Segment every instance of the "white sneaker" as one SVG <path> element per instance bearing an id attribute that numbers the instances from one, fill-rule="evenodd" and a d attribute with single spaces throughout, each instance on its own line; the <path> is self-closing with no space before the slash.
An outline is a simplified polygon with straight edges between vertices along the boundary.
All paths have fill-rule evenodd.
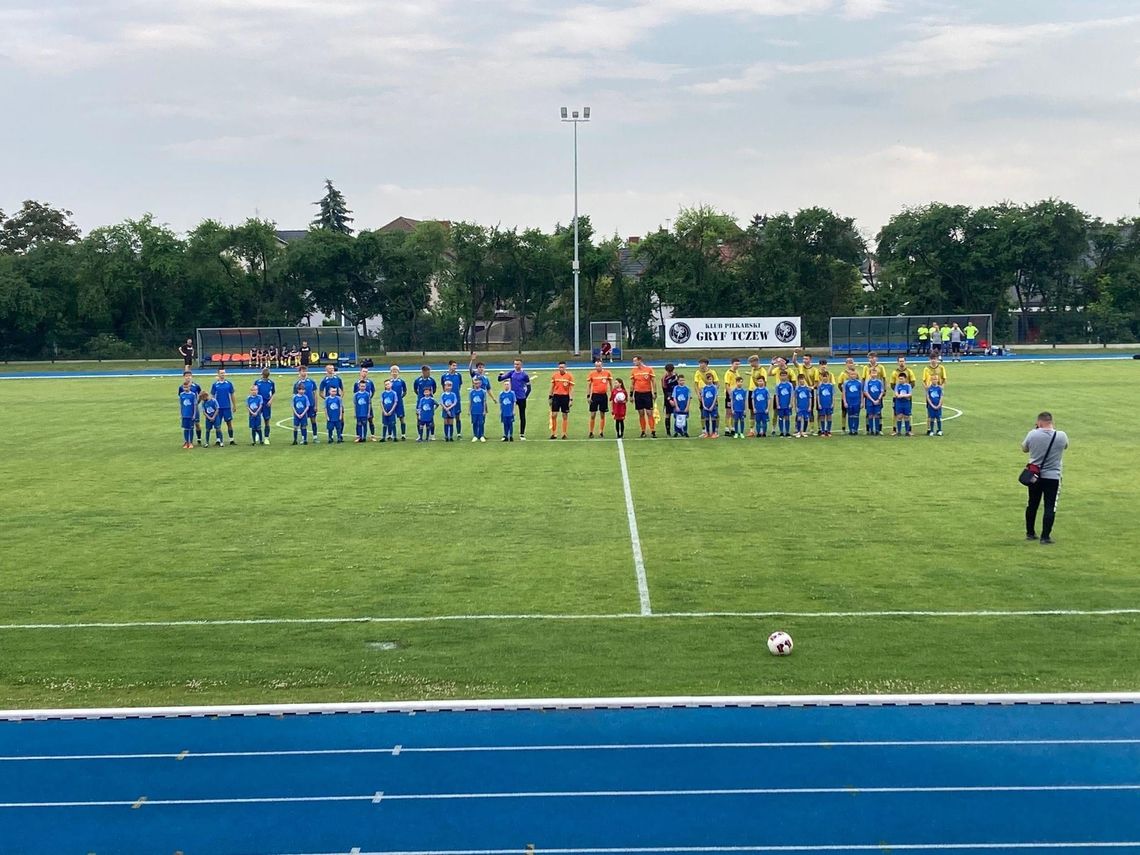
<path id="1" fill-rule="evenodd" d="M 476 437 L 472 437 L 472 442 L 477 442 L 480 440 Z"/>
<path id="2" fill-rule="evenodd" d="M 269 439 L 267 438 L 263 438 L 262 442 L 262 446 L 263 445 L 269 446 Z"/>
<path id="3" fill-rule="evenodd" d="M 525 435 L 520 435 L 519 438 L 520 441 L 526 441 L 526 439 Z"/>
<path id="4" fill-rule="evenodd" d="M 486 441 L 485 435 L 484 437 L 480 437 L 479 441 L 485 443 Z"/>

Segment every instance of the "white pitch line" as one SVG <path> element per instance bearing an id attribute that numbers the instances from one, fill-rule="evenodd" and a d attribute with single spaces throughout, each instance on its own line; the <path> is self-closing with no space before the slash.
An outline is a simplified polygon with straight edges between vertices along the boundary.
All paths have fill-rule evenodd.
<path id="1" fill-rule="evenodd" d="M 883 787 L 727 788 L 660 790 L 524 791 L 502 792 L 434 793 L 382 793 L 382 802 L 407 801 L 552 800 L 571 799 L 667 798 L 766 796 L 882 794 L 887 795 L 926 794 L 1076 792 L 1140 792 L 1140 784 L 1078 784 L 1074 785 L 1026 785 Z M 376 791 L 365 794 L 157 799 L 147 798 L 143 807 L 216 805 L 360 802 L 378 803 Z M 0 802 L 0 809 L 67 808 L 92 807 L 134 807 L 138 802 L 138 798 L 126 800 L 28 802 Z"/>
<path id="2" fill-rule="evenodd" d="M 425 624 L 473 621 L 508 622 L 547 621 L 611 621 L 645 619 L 770 619 L 774 618 L 797 619 L 968 618 L 1072 617 L 1140 616 L 1140 608 L 1115 608 L 1109 609 L 964 610 L 800 611 L 732 611 L 572 614 L 464 614 L 417 616 L 369 616 L 347 617 L 199 619 L 130 621 L 93 621 L 89 622 L 0 624 L 0 632 L 13 631 L 99 629 L 174 628 L 228 626 L 391 624 Z"/>
<path id="3" fill-rule="evenodd" d="M 0 762 L 51 762 L 206 759 L 236 759 L 292 757 L 427 754 L 583 752 L 609 752 L 709 750 L 818 749 L 830 750 L 846 748 L 944 748 L 981 747 L 985 748 L 1059 746 L 1066 747 L 1140 745 L 1140 738 L 1120 738 L 1116 739 L 1064 739 L 853 741 L 687 743 L 574 744 L 530 745 L 397 747 L 349 748 L 230 751 L 56 755 L 16 755 L 0 756 Z"/>
<path id="4" fill-rule="evenodd" d="M 618 440 L 617 444 L 630 537 L 638 588 L 640 611 L 641 616 L 648 616 L 652 615 L 644 561 L 641 546 L 623 441 Z"/>

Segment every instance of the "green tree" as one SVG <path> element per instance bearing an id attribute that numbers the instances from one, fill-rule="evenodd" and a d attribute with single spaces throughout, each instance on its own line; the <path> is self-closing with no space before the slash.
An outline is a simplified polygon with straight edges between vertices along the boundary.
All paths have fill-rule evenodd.
<path id="1" fill-rule="evenodd" d="M 25 253 L 36 247 L 50 242 L 73 243 L 80 239 L 81 233 L 72 220 L 72 212 L 32 200 L 25 200 L 18 212 L 6 220 L 0 210 L 0 252 Z"/>
<path id="2" fill-rule="evenodd" d="M 319 212 L 316 218 L 310 224 L 313 229 L 322 229 L 347 235 L 351 235 L 353 231 L 349 224 L 353 222 L 352 211 L 348 209 L 345 198 L 341 192 L 337 190 L 330 179 L 326 179 L 325 185 L 326 191 L 323 197 L 313 204 L 319 208 Z"/>
<path id="3" fill-rule="evenodd" d="M 729 266 L 733 244 L 742 234 L 732 215 L 707 206 L 682 208 L 678 214 L 672 232 L 660 231 L 647 237 L 641 244 L 640 255 L 647 261 L 646 281 L 664 304 L 671 305 L 678 316 L 702 316 L 733 315 L 739 312 L 741 296 Z"/>

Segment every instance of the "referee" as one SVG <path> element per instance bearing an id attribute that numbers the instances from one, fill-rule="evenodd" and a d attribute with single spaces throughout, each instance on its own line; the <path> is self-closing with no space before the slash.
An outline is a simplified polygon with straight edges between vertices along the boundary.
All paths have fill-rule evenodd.
<path id="1" fill-rule="evenodd" d="M 1028 502 L 1025 514 L 1026 540 L 1036 540 L 1036 519 L 1039 507 L 1044 499 L 1044 507 L 1040 544 L 1053 544 L 1051 536 L 1062 475 L 1063 454 L 1070 444 L 1066 432 L 1055 430 L 1051 413 L 1046 411 L 1038 415 L 1035 428 L 1028 433 L 1020 448 L 1030 456 L 1030 462 L 1040 467 L 1037 480 L 1028 486 Z"/>

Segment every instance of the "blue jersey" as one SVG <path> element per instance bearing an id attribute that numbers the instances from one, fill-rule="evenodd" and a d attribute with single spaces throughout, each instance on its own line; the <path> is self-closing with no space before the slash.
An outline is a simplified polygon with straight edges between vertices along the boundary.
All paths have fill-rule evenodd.
<path id="1" fill-rule="evenodd" d="M 501 417 L 503 421 L 511 421 L 514 417 L 514 407 L 517 399 L 515 393 L 509 390 L 505 390 L 499 394 L 499 398 Z"/>
<path id="2" fill-rule="evenodd" d="M 459 396 L 454 392 L 443 392 L 439 400 L 440 405 L 443 410 L 445 418 L 451 418 L 458 412 L 459 402 Z"/>
<path id="3" fill-rule="evenodd" d="M 528 374 L 524 371 L 516 371 L 512 370 L 500 373 L 498 377 L 499 382 L 510 381 L 511 390 L 517 400 L 523 400 L 527 399 L 531 391 L 531 382 Z"/>
<path id="4" fill-rule="evenodd" d="M 208 422 L 212 423 L 216 420 L 220 413 L 220 406 L 216 399 L 210 399 L 203 403 L 202 408 L 204 414 Z"/>
<path id="5" fill-rule="evenodd" d="M 223 381 L 215 381 L 211 387 L 211 394 L 217 399 L 219 407 L 223 410 L 232 410 L 234 395 L 234 387 L 231 381 L 225 380 Z"/>
<path id="6" fill-rule="evenodd" d="M 462 385 L 462 375 L 457 371 L 453 372 L 449 371 L 441 375 L 440 382 L 442 389 L 446 382 L 451 382 L 452 386 L 451 391 L 458 395 L 460 394 Z"/>
<path id="7" fill-rule="evenodd" d="M 197 394 L 191 391 L 184 391 L 179 393 L 179 398 L 181 418 L 188 419 L 194 419 L 197 415 Z"/>
<path id="8" fill-rule="evenodd" d="M 797 412 L 806 414 L 810 414 L 812 408 L 813 398 L 813 392 L 811 388 L 805 385 L 805 386 L 795 388 L 795 399 Z"/>
<path id="9" fill-rule="evenodd" d="M 820 411 L 828 413 L 832 412 L 834 408 L 835 386 L 831 383 L 822 383 L 817 389 L 818 404 Z"/>
<path id="10" fill-rule="evenodd" d="M 310 404 L 310 415 L 315 414 L 317 398 L 316 397 L 317 384 L 310 378 L 298 381 L 294 388 L 301 387 Z"/>
<path id="11" fill-rule="evenodd" d="M 259 394 L 252 394 L 247 397 L 247 407 L 251 418 L 260 415 L 264 404 L 264 398 Z"/>
<path id="12" fill-rule="evenodd" d="M 253 383 L 258 388 L 258 392 L 264 400 L 266 405 L 270 404 L 271 399 L 275 394 L 275 384 L 273 380 L 269 379 L 259 379 Z"/>
<path id="13" fill-rule="evenodd" d="M 792 405 L 792 401 L 795 389 L 791 383 L 787 381 L 782 381 L 776 385 L 776 405 L 779 410 L 789 410 Z"/>
<path id="14" fill-rule="evenodd" d="M 429 376 L 425 377 L 421 375 L 416 378 L 413 384 L 413 390 L 417 397 L 422 398 L 427 390 L 430 390 L 434 396 L 437 389 L 437 385 L 435 379 Z"/>
<path id="15" fill-rule="evenodd" d="M 885 393 L 885 384 L 883 380 L 877 377 L 869 379 L 866 383 L 866 392 L 869 399 L 868 406 L 881 406 L 883 397 Z"/>
<path id="16" fill-rule="evenodd" d="M 941 403 L 943 395 L 943 390 L 941 386 L 932 385 L 928 388 L 927 393 L 929 400 L 929 404 L 932 408 L 937 409 Z"/>
<path id="17" fill-rule="evenodd" d="M 335 374 L 330 376 L 326 374 L 321 380 L 319 385 L 319 389 L 322 396 L 327 398 L 329 395 L 329 390 L 335 388 L 339 390 L 341 395 L 343 395 L 343 383 L 340 377 Z"/>
<path id="18" fill-rule="evenodd" d="M 912 397 L 896 397 L 894 407 L 897 412 L 908 414 L 912 411 Z M 910 384 L 903 382 L 896 385 L 896 395 L 912 393 L 912 388 Z"/>
<path id="19" fill-rule="evenodd" d="M 472 380 L 472 385 L 476 377 L 480 380 L 482 389 L 489 392 L 493 389 L 492 378 L 485 373 L 481 374 L 474 370 L 469 370 Z"/>
<path id="20" fill-rule="evenodd" d="M 687 386 L 678 386 L 673 389 L 673 395 L 676 411 L 682 414 L 686 414 L 690 405 L 691 395 L 691 388 Z"/>
<path id="21" fill-rule="evenodd" d="M 397 396 L 398 400 L 402 401 L 407 396 L 407 384 L 402 378 L 396 377 L 391 380 L 392 386 L 392 390 Z"/>
<path id="22" fill-rule="evenodd" d="M 201 386 L 195 382 L 191 382 L 190 391 L 196 395 L 200 394 L 201 390 Z M 179 396 L 183 391 L 183 386 L 179 385 L 178 390 Z"/>
<path id="23" fill-rule="evenodd" d="M 752 393 L 753 405 L 754 412 L 759 415 L 767 414 L 770 403 L 770 390 L 765 386 L 754 389 Z"/>
<path id="24" fill-rule="evenodd" d="M 742 388 L 732 389 L 731 396 L 732 407 L 734 414 L 743 415 L 746 410 L 748 394 L 746 390 Z"/>
<path id="25" fill-rule="evenodd" d="M 424 396 L 420 398 L 417 403 L 417 407 L 418 417 L 420 422 L 430 422 L 434 420 L 434 413 L 439 404 L 433 397 Z"/>
<path id="26" fill-rule="evenodd" d="M 353 397 L 355 414 L 358 419 L 365 419 L 369 416 L 371 405 L 371 400 L 369 394 L 365 391 L 358 390 Z M 394 393 L 387 393 L 384 394 L 391 394 L 394 402 L 395 397 Z"/>
<path id="27" fill-rule="evenodd" d="M 382 417 L 391 418 L 395 416 L 395 408 L 399 401 L 399 397 L 396 391 L 392 390 L 384 390 L 381 394 Z"/>
<path id="28" fill-rule="evenodd" d="M 294 395 L 292 399 L 292 408 L 295 418 L 303 418 L 310 414 L 310 403 L 307 395 L 302 392 Z"/>
<path id="29" fill-rule="evenodd" d="M 473 388 L 469 393 L 469 397 L 470 411 L 472 416 L 482 415 L 486 414 L 488 391 L 482 388 Z"/>
<path id="30" fill-rule="evenodd" d="M 710 384 L 702 387 L 700 394 L 701 398 L 702 410 L 706 412 L 711 412 L 716 410 L 719 398 L 719 394 L 716 386 Z"/>
<path id="31" fill-rule="evenodd" d="M 365 379 L 362 381 L 357 381 L 357 386 L 359 382 L 365 382 L 365 390 L 369 396 L 370 399 L 374 397 L 376 390 L 376 384 L 370 379 Z M 355 384 L 353 388 L 357 388 Z"/>
<path id="32" fill-rule="evenodd" d="M 844 402 L 848 410 L 857 410 L 861 407 L 861 403 L 863 394 L 863 384 L 858 378 L 849 378 L 843 382 L 842 387 Z"/>
<path id="33" fill-rule="evenodd" d="M 326 416 L 328 421 L 338 423 L 343 420 L 344 400 L 339 395 L 335 396 L 330 396 L 325 399 Z"/>

